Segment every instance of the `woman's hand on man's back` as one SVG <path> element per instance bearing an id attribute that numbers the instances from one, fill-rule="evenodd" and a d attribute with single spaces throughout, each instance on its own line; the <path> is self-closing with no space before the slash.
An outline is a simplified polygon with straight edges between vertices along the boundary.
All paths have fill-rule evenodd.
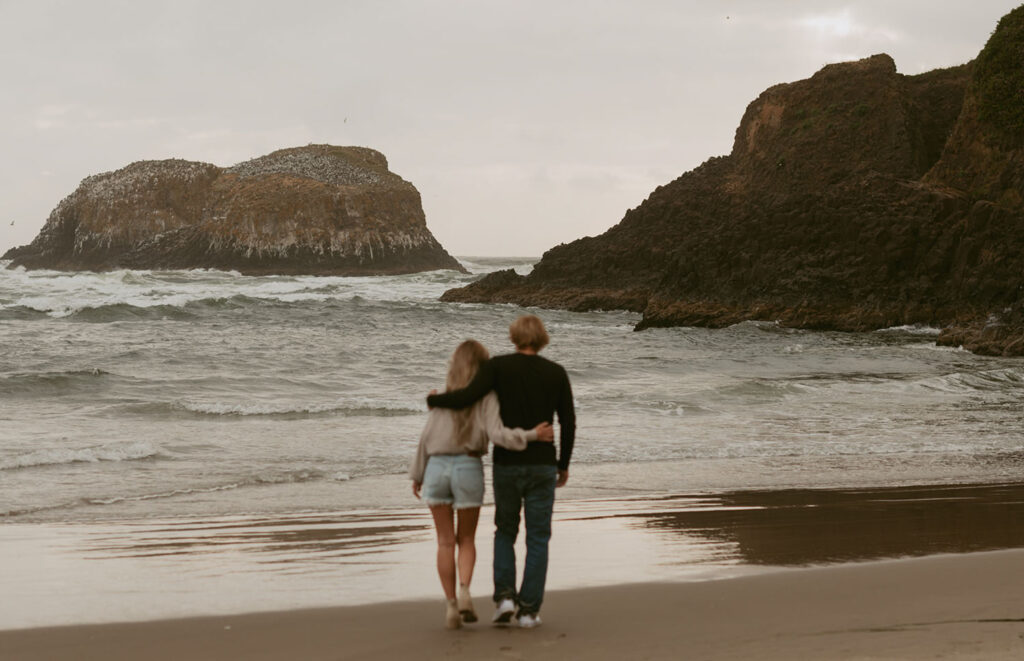
<path id="1" fill-rule="evenodd" d="M 547 422 L 542 422 L 533 429 L 537 432 L 537 440 L 544 442 L 553 442 L 554 438 L 554 430 L 551 424 Z"/>

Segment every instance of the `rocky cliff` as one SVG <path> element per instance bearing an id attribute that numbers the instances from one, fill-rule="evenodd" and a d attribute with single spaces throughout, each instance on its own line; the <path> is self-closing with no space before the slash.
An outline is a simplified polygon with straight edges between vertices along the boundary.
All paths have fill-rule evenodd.
<path id="1" fill-rule="evenodd" d="M 224 169 L 210 164 L 177 160 L 136 162 L 118 171 L 91 176 L 57 206 L 34 242 L 3 255 L 16 267 L 74 270 L 216 268 L 237 270 L 245 274 L 317 274 L 354 275 L 404 273 L 437 269 L 464 269 L 440 245 L 428 230 L 416 187 L 389 171 L 385 156 L 369 148 L 313 145 L 283 150 Z"/>
<path id="2" fill-rule="evenodd" d="M 1024 284 L 1024 160 L 1024 10 L 1024 6 L 1004 17 L 983 51 L 972 64 L 911 76 L 900 75 L 887 54 L 825 67 L 810 79 L 770 87 L 746 108 L 729 156 L 714 158 L 657 190 L 606 233 L 551 248 L 527 277 L 504 271 L 444 294 L 443 300 L 506 302 L 573 309 L 628 309 L 644 313 L 638 328 L 685 325 L 719 327 L 750 319 L 778 321 L 795 327 L 857 331 L 919 323 L 947 328 L 940 340 L 987 353 L 1024 355 L 1024 315 L 1021 294 Z"/>

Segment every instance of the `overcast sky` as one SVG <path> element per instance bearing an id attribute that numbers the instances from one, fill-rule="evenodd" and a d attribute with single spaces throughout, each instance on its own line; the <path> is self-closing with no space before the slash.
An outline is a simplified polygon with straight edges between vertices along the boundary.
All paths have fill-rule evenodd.
<path id="1" fill-rule="evenodd" d="M 420 190 L 429 228 L 452 254 L 535 256 L 553 245 L 605 231 L 656 188 L 711 157 L 728 153 L 744 107 L 770 85 L 808 77 L 825 64 L 888 52 L 905 75 L 960 64 L 976 56 L 1001 16 L 1020 4 L 1019 0 L 742 1 L 568 0 L 377 0 L 202 2 L 0 0 L 0 252 L 33 239 L 54 206 L 87 176 L 147 159 L 182 158 L 226 166 L 282 148 L 315 143 L 369 146 L 385 153 L 393 170 Z"/>

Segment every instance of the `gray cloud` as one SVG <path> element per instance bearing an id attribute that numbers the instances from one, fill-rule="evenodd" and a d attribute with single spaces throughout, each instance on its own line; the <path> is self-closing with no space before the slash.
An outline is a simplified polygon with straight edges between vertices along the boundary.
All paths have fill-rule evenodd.
<path id="1" fill-rule="evenodd" d="M 580 1 L 503 3 L 465 0 L 301 2 L 26 2 L 0 2 L 0 66 L 5 89 L 0 101 L 0 201 L 0 250 L 31 240 L 56 203 L 84 177 L 138 160 L 177 157 L 228 165 L 278 148 L 316 142 L 367 145 L 385 152 L 394 170 L 420 188 L 430 228 L 454 254 L 538 254 L 551 245 L 604 231 L 656 187 L 714 155 L 727 153 L 744 107 L 769 85 L 806 77 L 826 63 L 888 51 L 907 74 L 965 62 L 977 54 L 999 17 L 1020 3 L 1015 0 L 981 0 L 970 3 L 795 1 L 785 2 Z"/>

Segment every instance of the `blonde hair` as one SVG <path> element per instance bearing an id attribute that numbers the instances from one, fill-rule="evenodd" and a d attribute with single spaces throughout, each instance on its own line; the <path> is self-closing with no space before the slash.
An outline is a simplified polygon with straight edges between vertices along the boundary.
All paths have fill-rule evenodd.
<path id="1" fill-rule="evenodd" d="M 509 327 L 509 336 L 514 345 L 519 349 L 529 348 L 540 352 L 549 342 L 550 338 L 540 318 L 534 315 L 523 315 L 516 319 Z"/>
<path id="2" fill-rule="evenodd" d="M 489 359 L 489 353 L 483 345 L 474 340 L 466 340 L 457 347 L 451 356 L 446 381 L 446 391 L 451 391 L 460 389 L 468 385 L 484 363 Z M 456 442 L 460 447 L 466 447 L 472 439 L 470 433 L 471 427 L 470 422 L 475 408 L 471 406 L 466 408 L 451 411 L 455 418 Z"/>

